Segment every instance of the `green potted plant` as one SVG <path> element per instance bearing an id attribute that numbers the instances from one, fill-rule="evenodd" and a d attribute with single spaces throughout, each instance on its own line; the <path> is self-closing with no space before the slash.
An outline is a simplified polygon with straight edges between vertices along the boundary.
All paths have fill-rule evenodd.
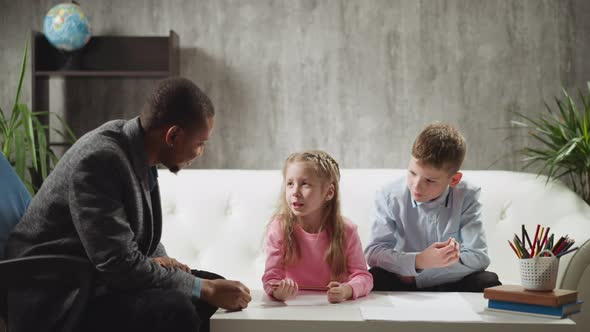
<path id="1" fill-rule="evenodd" d="M 42 121 L 42 117 L 49 116 L 55 116 L 64 126 L 65 132 L 51 128 L 68 142 L 73 142 L 77 139 L 71 130 L 57 114 L 50 112 L 32 112 L 27 105 L 20 102 L 20 98 L 28 54 L 28 41 L 25 46 L 22 64 L 12 111 L 9 116 L 0 107 L 0 150 L 15 169 L 17 174 L 25 184 L 28 190 L 33 194 L 38 190 L 40 186 L 52 169 L 58 159 L 48 143 L 49 126 Z"/>
<path id="2" fill-rule="evenodd" d="M 512 120 L 512 125 L 523 128 L 527 128 L 530 136 L 534 138 L 536 145 L 523 148 L 521 152 L 525 157 L 525 169 L 533 165 L 540 166 L 537 170 L 539 174 L 547 174 L 548 180 L 553 179 L 565 178 L 577 193 L 583 198 L 586 203 L 590 204 L 590 81 L 587 94 L 580 92 L 579 96 L 582 107 L 578 107 L 570 95 L 563 89 L 564 99 L 555 98 L 557 108 L 553 110 L 549 105 L 545 104 L 548 112 L 537 117 L 528 116 L 518 112 L 513 112 L 521 121 Z"/>

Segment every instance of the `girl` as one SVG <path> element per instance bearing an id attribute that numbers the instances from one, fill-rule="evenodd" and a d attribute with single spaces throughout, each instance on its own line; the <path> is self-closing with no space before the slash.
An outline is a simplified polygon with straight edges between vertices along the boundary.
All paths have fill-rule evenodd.
<path id="1" fill-rule="evenodd" d="M 356 226 L 341 216 L 340 211 L 339 183 L 340 177 L 339 167 L 335 160 L 324 151 L 306 151 L 292 154 L 286 160 L 283 169 L 283 180 L 282 193 L 277 211 L 268 226 L 266 242 L 267 255 L 265 271 L 262 280 L 265 291 L 277 300 L 283 301 L 296 294 L 298 290 L 326 290 L 329 302 L 335 303 L 367 295 L 373 286 L 373 279 L 367 268 Z"/>

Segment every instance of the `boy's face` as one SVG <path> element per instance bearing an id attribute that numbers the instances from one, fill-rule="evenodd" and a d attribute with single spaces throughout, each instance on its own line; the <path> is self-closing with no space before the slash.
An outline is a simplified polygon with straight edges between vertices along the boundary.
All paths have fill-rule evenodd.
<path id="1" fill-rule="evenodd" d="M 446 190 L 447 186 L 453 187 L 458 184 L 463 174 L 459 172 L 450 175 L 446 170 L 433 167 L 429 165 L 419 163 L 417 159 L 412 156 L 409 164 L 407 176 L 407 184 L 413 199 L 419 203 L 431 201 L 439 197 Z"/>

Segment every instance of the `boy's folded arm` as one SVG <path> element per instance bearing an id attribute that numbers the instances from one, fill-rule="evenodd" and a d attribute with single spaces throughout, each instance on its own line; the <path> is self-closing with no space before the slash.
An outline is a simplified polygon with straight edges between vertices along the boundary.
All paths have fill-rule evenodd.
<path id="1" fill-rule="evenodd" d="M 433 268 L 424 270 L 416 276 L 416 286 L 419 288 L 429 287 L 451 282 L 455 282 L 472 273 L 485 270 L 490 262 L 487 252 L 487 247 L 483 225 L 481 221 L 481 206 L 477 200 L 477 195 L 473 200 L 466 203 L 466 207 L 461 216 L 461 227 L 459 231 L 461 240 L 460 257 L 459 262 L 443 268 Z"/>
<path id="2" fill-rule="evenodd" d="M 458 262 L 450 266 L 442 268 L 433 268 L 424 270 L 416 276 L 416 285 L 418 288 L 422 288 L 434 286 L 457 281 L 470 274 L 478 271 Z"/>
<path id="3" fill-rule="evenodd" d="M 461 225 L 459 230 L 461 241 L 461 245 L 460 262 L 464 265 L 476 271 L 483 271 L 489 266 L 490 260 L 487 251 L 487 243 L 481 215 L 481 204 L 479 201 L 479 189 L 471 199 L 465 201 L 465 207 L 462 212 L 461 217 Z"/>
<path id="4" fill-rule="evenodd" d="M 395 273 L 401 276 L 416 276 L 423 271 L 421 270 L 416 270 L 416 257 L 420 252 L 400 252 L 396 251 L 387 244 L 380 244 L 371 243 L 365 251 L 367 257 L 368 265 L 371 267 L 379 267 L 390 272 Z"/>
<path id="5" fill-rule="evenodd" d="M 460 259 L 460 263 L 476 271 L 483 271 L 489 266 L 490 262 L 489 257 L 486 252 L 482 251 L 475 251 L 464 249 L 466 250 L 461 250 Z"/>
<path id="6" fill-rule="evenodd" d="M 389 206 L 389 197 L 385 191 L 378 191 L 375 203 L 375 216 L 371 231 L 371 239 L 369 244 L 364 251 L 369 267 L 379 267 L 391 272 L 404 276 L 415 276 L 418 272 L 415 264 L 417 252 L 404 252 L 396 251 L 395 248 L 398 243 L 396 225 L 394 217 L 392 214 L 392 207 Z"/>

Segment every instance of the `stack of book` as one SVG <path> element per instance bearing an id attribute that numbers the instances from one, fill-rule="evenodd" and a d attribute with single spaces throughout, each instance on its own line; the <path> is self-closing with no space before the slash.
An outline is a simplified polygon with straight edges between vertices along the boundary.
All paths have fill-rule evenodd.
<path id="1" fill-rule="evenodd" d="M 552 291 L 541 292 L 537 291 L 529 291 L 518 285 L 501 285 L 484 289 L 484 298 L 489 299 L 487 310 L 498 311 L 556 318 L 562 318 L 581 311 L 583 301 L 579 301 L 577 291 L 570 290 L 556 289 Z"/>

